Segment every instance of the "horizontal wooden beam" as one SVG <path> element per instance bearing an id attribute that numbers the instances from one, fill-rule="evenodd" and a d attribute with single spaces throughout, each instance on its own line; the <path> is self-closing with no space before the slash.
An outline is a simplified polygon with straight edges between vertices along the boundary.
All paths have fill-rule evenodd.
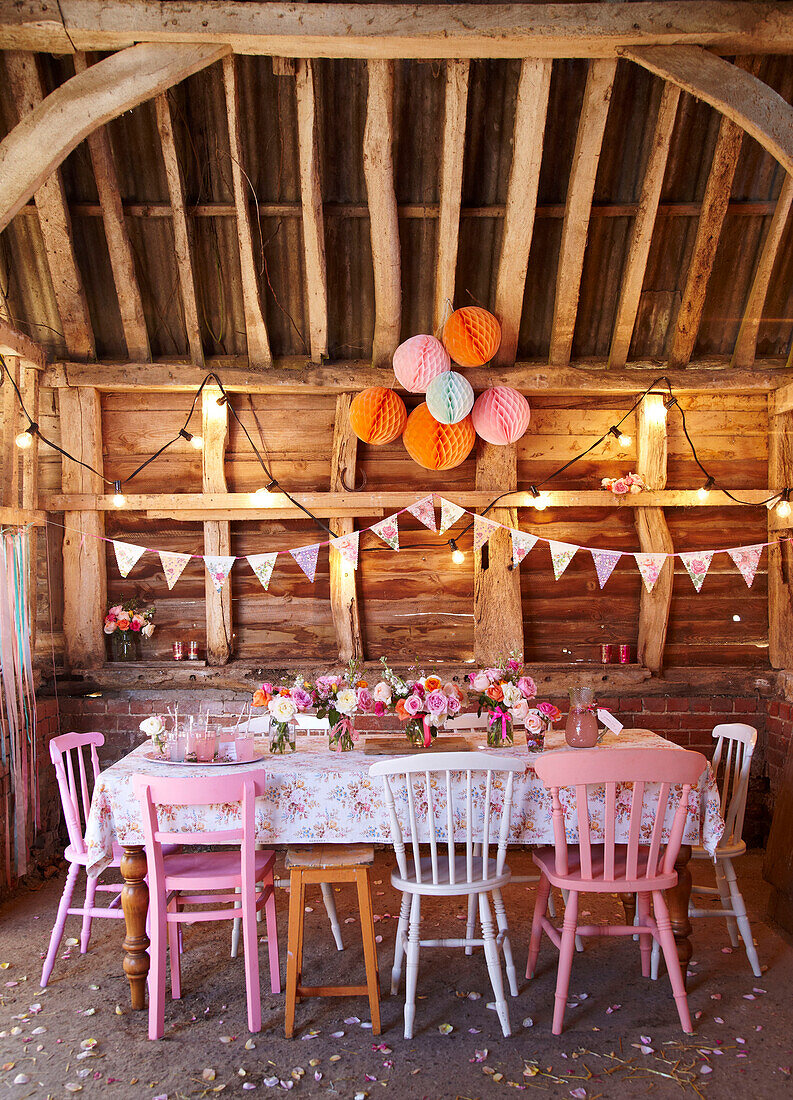
<path id="1" fill-rule="evenodd" d="M 793 14 L 790 3 L 717 3 L 710 0 L 659 3 L 433 4 L 278 3 L 202 0 L 188 4 L 162 4 L 141 0 L 29 0 L 0 7 L 0 46 L 65 53 L 77 50 L 113 50 L 139 42 L 225 42 L 241 53 L 296 57 L 418 58 L 579 57 L 610 57 L 627 45 L 687 43 L 704 45 L 727 52 L 762 52 L 783 53 L 793 48 Z"/>
<path id="2" fill-rule="evenodd" d="M 541 361 L 520 362 L 513 366 L 473 368 L 464 373 L 475 390 L 481 391 L 493 385 L 509 385 L 525 393 L 636 395 L 659 376 L 667 376 L 676 393 L 717 392 L 765 393 L 793 383 L 793 369 L 785 369 L 784 360 L 757 360 L 751 368 L 730 368 L 727 358 L 692 361 L 686 369 L 669 372 L 662 361 L 637 361 L 619 370 L 608 370 L 606 360 L 585 360 L 566 367 L 552 367 Z M 217 371 L 226 390 L 247 393 L 336 393 L 354 391 L 370 386 L 395 386 L 391 368 L 373 368 L 368 361 L 348 360 L 317 366 L 300 357 L 276 358 L 274 368 L 260 372 L 248 370 L 245 357 L 207 357 L 207 370 Z M 43 372 L 41 386 L 52 388 L 69 388 L 73 386 L 90 386 L 106 392 L 147 391 L 173 392 L 197 390 L 206 373 L 181 357 L 148 364 L 112 361 L 90 364 L 58 362 Z"/>
<path id="3" fill-rule="evenodd" d="M 9 507 L 0 507 L 0 526 L 45 526 L 48 519 L 46 511 Z"/>
<path id="4" fill-rule="evenodd" d="M 43 370 L 47 363 L 47 356 L 43 347 L 34 340 L 18 330 L 8 321 L 0 318 L 0 354 L 18 356 L 26 365 Z"/>
<path id="5" fill-rule="evenodd" d="M 218 510 L 237 513 L 237 518 L 266 518 L 270 511 L 281 513 L 291 511 L 295 517 L 304 515 L 283 493 L 272 492 L 264 506 L 259 495 L 251 493 L 127 494 L 124 511 L 154 511 L 187 516 L 191 513 L 193 522 L 202 519 L 207 511 Z M 556 490 L 542 491 L 549 507 L 657 508 L 662 507 L 729 507 L 733 503 L 719 491 L 714 489 L 705 501 L 699 499 L 698 490 L 665 490 L 618 497 L 606 490 Z M 371 515 L 373 510 L 398 510 L 414 503 L 422 494 L 416 490 L 392 492 L 379 491 L 352 493 L 307 492 L 299 494 L 300 503 L 318 514 L 339 515 L 343 509 L 354 515 Z M 41 506 L 48 511 L 117 511 L 111 495 L 41 493 Z M 485 507 L 493 500 L 493 491 L 459 490 L 447 494 L 459 505 L 473 509 Z M 501 507 L 533 509 L 534 499 L 530 492 L 517 491 L 504 498 Z M 771 495 L 770 489 L 731 489 L 741 500 L 759 504 Z"/>
<path id="6" fill-rule="evenodd" d="M 246 521 L 280 521 L 294 519 L 304 514 L 292 506 L 285 508 L 261 509 L 246 509 L 244 512 L 234 508 L 201 510 L 200 520 L 228 521 L 244 519 Z M 385 516 L 385 508 L 367 507 L 363 512 L 360 506 L 342 509 L 329 504 L 311 508 L 312 512 L 321 519 L 342 518 L 353 519 L 363 514 L 374 517 Z M 147 509 L 145 514 L 147 519 L 169 519 L 179 521 L 197 522 L 196 509 L 172 509 Z M 333 523 L 328 523 L 333 529 Z"/>

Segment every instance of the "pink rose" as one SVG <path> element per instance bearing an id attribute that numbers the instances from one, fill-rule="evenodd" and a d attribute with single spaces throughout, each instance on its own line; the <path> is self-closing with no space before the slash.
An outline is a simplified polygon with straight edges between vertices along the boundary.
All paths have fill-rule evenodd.
<path id="1" fill-rule="evenodd" d="M 617 495 L 623 495 L 629 492 L 630 486 L 624 478 L 616 479 L 611 486 L 611 491 Z"/>
<path id="2" fill-rule="evenodd" d="M 404 708 L 409 715 L 413 717 L 417 715 L 422 709 L 422 700 L 417 694 L 410 694 L 404 701 Z"/>
<path id="3" fill-rule="evenodd" d="M 483 669 L 485 675 L 490 683 L 502 680 L 502 668 L 489 668 L 484 670 Z"/>
<path id="4" fill-rule="evenodd" d="M 425 695 L 425 688 L 423 684 L 419 681 L 415 681 L 410 684 L 411 690 L 416 695 L 421 699 L 423 699 Z"/>
<path id="5" fill-rule="evenodd" d="M 441 690 L 435 690 L 428 694 L 425 701 L 427 710 L 430 714 L 437 715 L 447 712 L 447 697 Z"/>
<path id="6" fill-rule="evenodd" d="M 447 696 L 447 713 L 452 716 L 457 715 L 461 709 L 461 701 L 454 695 Z"/>
<path id="7" fill-rule="evenodd" d="M 556 706 L 547 702 L 542 702 L 538 704 L 537 709 L 542 716 L 551 723 L 558 721 L 561 717 L 561 713 Z"/>
<path id="8" fill-rule="evenodd" d="M 273 684 L 269 682 L 262 683 L 262 689 L 266 694 L 271 695 L 273 694 Z"/>
<path id="9" fill-rule="evenodd" d="M 507 663 L 507 668 L 511 671 L 515 672 L 520 670 L 522 666 L 522 662 L 516 658 L 510 658 Z"/>
<path id="10" fill-rule="evenodd" d="M 521 722 L 527 718 L 529 711 L 529 702 L 524 698 L 520 698 L 509 710 L 514 721 Z"/>
<path id="11" fill-rule="evenodd" d="M 368 688 L 359 688 L 357 691 L 357 699 L 359 708 L 365 712 L 371 712 L 374 705 L 374 700 L 372 695 Z"/>
<path id="12" fill-rule="evenodd" d="M 305 711 L 311 706 L 312 702 L 311 696 L 307 691 L 300 687 L 294 687 L 291 691 L 291 697 L 299 711 Z"/>
<path id="13" fill-rule="evenodd" d="M 142 624 L 142 620 L 135 615 L 130 622 L 130 629 L 134 632 L 140 632 Z"/>
<path id="14" fill-rule="evenodd" d="M 525 727 L 528 732 L 535 734 L 542 732 L 543 728 L 543 721 L 539 714 L 536 710 L 530 710 L 524 722 Z"/>
<path id="15" fill-rule="evenodd" d="M 447 682 L 443 687 L 444 694 L 448 697 L 456 697 L 461 703 L 464 697 L 464 692 L 460 686 L 453 682 Z"/>
<path id="16" fill-rule="evenodd" d="M 517 687 L 524 699 L 531 699 L 535 697 L 537 693 L 536 685 L 532 678 L 528 676 L 521 676 L 517 682 Z"/>
<path id="17" fill-rule="evenodd" d="M 376 700 L 374 704 L 374 714 L 378 716 L 382 716 L 384 714 L 386 709 L 385 704 L 382 700 Z"/>
<path id="18" fill-rule="evenodd" d="M 485 672 L 477 672 L 474 676 L 471 682 L 474 689 L 479 692 L 482 692 L 486 690 L 490 683 L 490 682 Z"/>

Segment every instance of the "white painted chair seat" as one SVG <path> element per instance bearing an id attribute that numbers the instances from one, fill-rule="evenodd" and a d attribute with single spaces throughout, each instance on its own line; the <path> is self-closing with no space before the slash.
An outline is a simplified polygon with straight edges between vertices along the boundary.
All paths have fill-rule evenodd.
<path id="1" fill-rule="evenodd" d="M 417 881 L 415 865 L 412 860 L 408 860 L 406 878 L 396 872 L 392 872 L 391 881 L 393 886 L 403 892 L 412 893 L 421 893 L 431 896 L 452 896 L 459 895 L 463 884 L 466 893 L 474 894 L 500 888 L 510 881 L 511 876 L 509 868 L 505 865 L 502 874 L 478 881 L 467 882 L 466 877 L 466 855 L 457 855 L 454 860 L 454 875 L 452 880 L 447 860 L 440 860 L 437 875 L 433 881 L 432 856 L 420 857 L 420 881 Z"/>

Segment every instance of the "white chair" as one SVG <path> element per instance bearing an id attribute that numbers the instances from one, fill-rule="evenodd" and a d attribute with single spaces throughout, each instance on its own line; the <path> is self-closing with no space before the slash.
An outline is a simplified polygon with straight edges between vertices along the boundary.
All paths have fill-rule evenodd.
<path id="1" fill-rule="evenodd" d="M 425 753 L 377 762 L 370 767 L 369 776 L 382 776 L 398 870 L 393 871 L 390 882 L 402 895 L 391 982 L 391 994 L 398 992 L 403 958 L 406 954 L 406 996 L 404 1014 L 404 1037 L 412 1039 L 420 947 L 483 947 L 503 1036 L 511 1035 L 498 949 L 503 950 L 511 995 L 517 996 L 517 981 L 501 888 L 510 881 L 510 871 L 505 862 L 513 793 L 513 774 L 525 772 L 524 760 L 478 752 Z M 444 897 L 477 896 L 483 938 L 420 939 L 421 896 Z M 417 823 L 416 802 L 425 807 L 430 856 L 421 857 Z M 402 828 L 395 804 L 395 795 L 406 802 L 412 859 L 407 858 Z M 465 829 L 465 844 L 457 852 L 454 833 L 455 819 L 458 829 Z M 490 855 L 491 817 L 493 832 L 498 838 L 495 862 Z M 474 856 L 475 835 L 481 836 L 482 855 Z M 445 835 L 446 853 L 439 853 L 438 831 Z M 493 799 L 494 785 L 503 785 L 503 799 Z M 493 897 L 498 933 L 494 928 L 489 896 Z M 439 831 L 436 825 L 436 799 L 438 817 L 445 820 Z M 484 806 L 480 802 L 484 786 Z"/>
<path id="2" fill-rule="evenodd" d="M 715 854 L 716 887 L 693 885 L 691 893 L 721 898 L 721 909 L 699 909 L 690 904 L 688 914 L 690 918 L 705 917 L 726 917 L 732 946 L 739 946 L 738 931 L 742 939 L 749 963 L 755 976 L 760 977 L 761 971 L 744 900 L 739 888 L 732 860 L 745 852 L 746 847 L 742 834 L 751 763 L 757 740 L 757 730 L 745 723 L 728 723 L 715 726 L 711 734 L 717 741 L 711 764 L 720 790 L 720 810 L 725 822 L 725 829 Z M 692 847 L 692 859 L 711 861 L 712 857 L 704 847 Z M 652 979 L 658 978 L 659 948 L 654 944 L 652 962 Z"/>

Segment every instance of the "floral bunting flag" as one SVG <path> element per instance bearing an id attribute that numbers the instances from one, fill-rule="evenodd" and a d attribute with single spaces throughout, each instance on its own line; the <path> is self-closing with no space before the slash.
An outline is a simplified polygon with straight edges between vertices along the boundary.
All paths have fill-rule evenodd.
<path id="1" fill-rule="evenodd" d="M 320 544 L 314 544 L 289 550 L 289 552 L 305 574 L 309 580 L 313 583 L 315 575 Z"/>
<path id="2" fill-rule="evenodd" d="M 431 531 L 437 532 L 433 496 L 429 495 L 405 509 L 414 516 Z"/>
<path id="3" fill-rule="evenodd" d="M 613 571 L 622 554 L 615 551 L 590 549 L 594 562 L 600 587 L 602 589 Z"/>
<path id="4" fill-rule="evenodd" d="M 124 542 L 112 540 L 114 550 L 120 574 L 123 578 L 127 577 L 131 570 L 145 551 L 145 548 Z"/>
<path id="5" fill-rule="evenodd" d="M 274 566 L 278 555 L 277 552 L 253 555 L 247 556 L 247 560 L 255 574 L 266 591 L 268 589 Z"/>
<path id="6" fill-rule="evenodd" d="M 701 590 L 702 585 L 707 574 L 713 557 L 714 551 L 703 551 L 691 553 L 683 554 L 680 555 L 688 573 L 697 592 Z"/>
<path id="7" fill-rule="evenodd" d="M 439 496 L 438 498 L 441 508 L 440 525 L 438 529 L 438 534 L 443 534 L 461 518 L 467 512 L 464 508 Z"/>
<path id="8" fill-rule="evenodd" d="M 347 564 L 352 565 L 353 569 L 357 569 L 359 549 L 359 538 L 360 532 L 356 530 L 351 533 L 330 540 L 330 545 L 334 547 L 340 554 Z"/>
<path id="9" fill-rule="evenodd" d="M 387 517 L 371 527 L 370 530 L 386 543 L 392 550 L 399 551 L 398 513 Z"/>
<path id="10" fill-rule="evenodd" d="M 503 525 L 478 514 L 474 514 L 473 521 L 473 549 L 475 553 L 482 548 L 488 541 L 495 531 Z"/>
<path id="11" fill-rule="evenodd" d="M 538 537 L 532 534 L 514 529 L 511 529 L 512 542 L 513 548 L 513 567 L 517 567 L 524 559 L 528 553 L 534 546 L 538 540 Z"/>
<path id="12" fill-rule="evenodd" d="M 214 584 L 217 591 L 220 592 L 237 557 L 229 556 L 203 556 L 206 568 Z"/>
<path id="13" fill-rule="evenodd" d="M 748 587 L 752 585 L 764 544 L 758 544 L 751 546 L 729 549 L 728 553 L 741 573 Z"/>
<path id="14" fill-rule="evenodd" d="M 555 577 L 556 581 L 560 578 L 574 556 L 579 547 L 575 545 L 549 540 L 548 544 L 550 549 Z"/>
<path id="15" fill-rule="evenodd" d="M 647 592 L 651 593 L 655 584 L 659 578 L 661 569 L 666 559 L 667 555 L 662 553 L 634 553 L 634 557 L 642 577 Z"/>
<path id="16" fill-rule="evenodd" d="M 163 551 L 158 551 L 167 585 L 169 590 L 173 589 L 175 584 L 181 575 L 185 567 L 191 559 L 192 555 L 187 554 Z"/>

